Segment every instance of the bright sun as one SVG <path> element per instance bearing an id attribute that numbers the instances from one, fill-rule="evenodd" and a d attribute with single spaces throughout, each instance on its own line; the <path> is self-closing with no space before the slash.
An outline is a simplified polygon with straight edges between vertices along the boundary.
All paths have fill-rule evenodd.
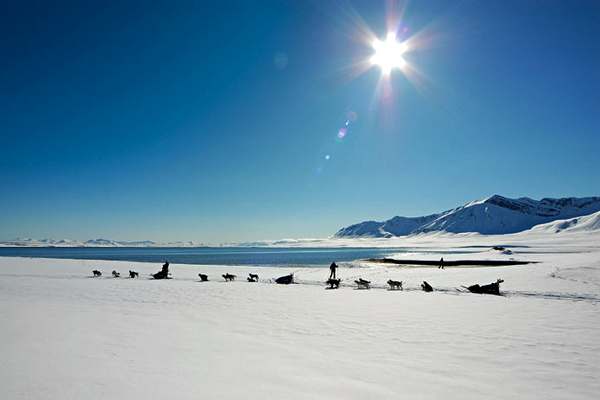
<path id="1" fill-rule="evenodd" d="M 401 69 L 406 63 L 402 56 L 408 49 L 405 42 L 399 42 L 396 40 L 396 36 L 393 32 L 389 32 L 385 41 L 383 41 L 376 39 L 372 44 L 375 52 L 370 60 L 372 64 L 380 67 L 383 74 L 388 75 L 395 68 Z"/>

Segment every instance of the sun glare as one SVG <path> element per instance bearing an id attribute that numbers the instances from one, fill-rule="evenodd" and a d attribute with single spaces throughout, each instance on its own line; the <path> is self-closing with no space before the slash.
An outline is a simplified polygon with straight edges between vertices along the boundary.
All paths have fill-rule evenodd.
<path id="1" fill-rule="evenodd" d="M 383 73 L 386 75 L 390 74 L 393 69 L 396 68 L 400 69 L 405 66 L 406 62 L 402 56 L 408 49 L 405 42 L 399 42 L 396 40 L 396 36 L 393 32 L 389 32 L 385 41 L 383 41 L 376 39 L 372 44 L 372 46 L 375 51 L 374 55 L 370 58 L 371 63 L 380 67 Z"/>

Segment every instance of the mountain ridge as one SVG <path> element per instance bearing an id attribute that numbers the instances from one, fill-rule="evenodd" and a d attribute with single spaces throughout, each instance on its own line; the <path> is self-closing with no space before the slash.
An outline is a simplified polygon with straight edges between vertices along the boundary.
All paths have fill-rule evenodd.
<path id="1" fill-rule="evenodd" d="M 83 241 L 67 239 L 43 239 L 21 238 L 7 241 L 1 241 L 0 246 L 7 247 L 208 247 L 203 243 L 188 241 L 166 242 L 157 242 L 149 240 L 127 241 L 123 241 L 101 238 L 85 240 Z"/>
<path id="2" fill-rule="evenodd" d="M 458 207 L 438 213 L 415 217 L 406 217 L 396 216 L 384 221 L 365 221 L 342 228 L 333 235 L 338 238 L 365 237 L 394 237 L 438 231 L 456 233 L 476 232 L 482 234 L 505 234 L 521 232 L 538 225 L 558 220 L 579 217 L 600 211 L 600 197 L 592 197 L 578 198 L 574 197 L 556 198 L 544 198 L 537 200 L 526 197 L 513 199 L 496 194 L 483 199 L 472 201 Z"/>
<path id="3" fill-rule="evenodd" d="M 531 232 L 549 232 L 553 233 L 574 232 L 581 232 L 600 231 L 600 212 L 596 212 L 588 215 L 566 219 L 558 220 L 543 224 L 538 225 L 531 228 Z"/>

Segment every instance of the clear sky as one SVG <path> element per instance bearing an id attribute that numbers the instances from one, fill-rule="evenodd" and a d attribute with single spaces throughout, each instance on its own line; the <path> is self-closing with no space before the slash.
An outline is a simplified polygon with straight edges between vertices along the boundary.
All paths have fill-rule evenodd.
<path id="1" fill-rule="evenodd" d="M 357 73 L 356 64 L 373 53 L 363 34 L 367 30 L 384 38 L 391 15 L 400 15 L 382 1 L 266 1 L 235 2 L 135 1 L 62 2 L 30 1 L 4 2 L 0 14 L 0 240 L 22 237 L 139 239 L 220 242 L 296 237 L 324 237 L 349 224 L 363 220 L 429 214 L 496 193 L 515 198 L 600 195 L 600 1 L 410 1 L 397 28 L 399 38 L 415 41 L 405 58 L 422 79 L 395 70 L 382 91 L 378 67 Z M 344 138 L 337 136 L 348 121 Z"/>

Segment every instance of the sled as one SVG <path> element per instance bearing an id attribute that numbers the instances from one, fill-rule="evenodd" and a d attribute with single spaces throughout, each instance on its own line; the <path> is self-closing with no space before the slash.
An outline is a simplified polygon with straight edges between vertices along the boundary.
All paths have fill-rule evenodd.
<path id="1" fill-rule="evenodd" d="M 288 274 L 290 275 L 283 276 L 276 279 L 275 280 L 276 283 L 279 284 L 292 284 L 293 282 L 293 274 Z"/>
<path id="2" fill-rule="evenodd" d="M 464 287 L 472 293 L 483 294 L 500 295 L 500 283 L 505 282 L 501 279 L 498 279 L 496 282 L 485 285 L 481 285 L 477 284 L 466 287 Z"/>
<path id="3" fill-rule="evenodd" d="M 433 292 L 433 288 L 430 284 L 425 281 L 423 281 L 423 283 L 421 285 L 422 290 L 426 292 Z"/>
<path id="4" fill-rule="evenodd" d="M 173 279 L 169 275 L 164 273 L 161 271 L 154 274 L 151 274 L 151 276 L 155 279 Z"/>

